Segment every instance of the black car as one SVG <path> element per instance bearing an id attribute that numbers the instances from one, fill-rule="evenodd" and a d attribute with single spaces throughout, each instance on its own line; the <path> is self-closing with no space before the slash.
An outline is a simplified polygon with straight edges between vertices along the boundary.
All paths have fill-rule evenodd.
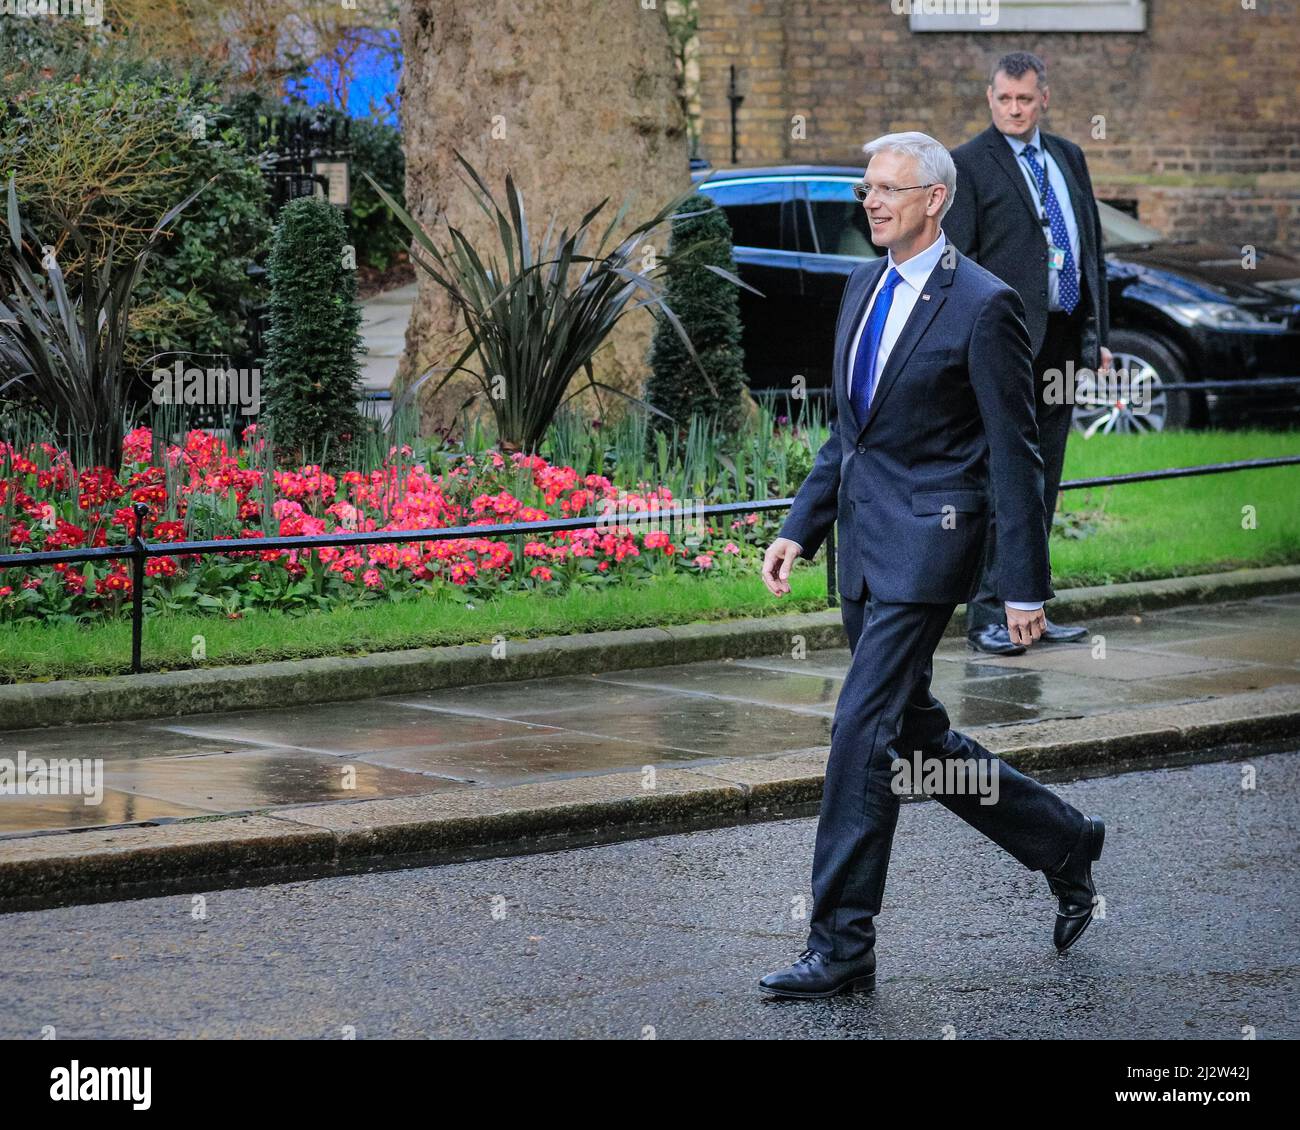
<path id="1" fill-rule="evenodd" d="M 1090 432 L 1162 430 L 1166 427 L 1287 418 L 1300 406 L 1300 385 L 1165 392 L 1165 384 L 1300 376 L 1300 259 L 1272 251 L 1246 249 L 1167 239 L 1123 212 L 1099 202 L 1110 292 L 1111 348 L 1117 367 L 1142 380 L 1149 391 L 1141 405 L 1093 395 L 1081 385 L 1075 425 Z M 835 317 L 847 277 L 858 263 L 881 254 L 871 242 L 864 210 L 852 195 L 852 185 L 863 178 L 861 167 L 801 166 L 693 170 L 697 188 L 724 209 L 732 227 L 738 274 L 766 297 L 740 290 L 746 364 L 752 389 L 788 392 L 799 375 L 808 390 L 829 388 Z"/>

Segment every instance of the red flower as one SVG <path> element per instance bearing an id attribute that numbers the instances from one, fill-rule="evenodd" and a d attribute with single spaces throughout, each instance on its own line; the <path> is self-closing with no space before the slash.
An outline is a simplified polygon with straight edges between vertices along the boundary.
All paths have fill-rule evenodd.
<path id="1" fill-rule="evenodd" d="M 185 540 L 184 522 L 172 520 L 173 521 L 161 521 L 154 524 L 152 535 L 152 539 L 157 541 L 172 542 Z"/>

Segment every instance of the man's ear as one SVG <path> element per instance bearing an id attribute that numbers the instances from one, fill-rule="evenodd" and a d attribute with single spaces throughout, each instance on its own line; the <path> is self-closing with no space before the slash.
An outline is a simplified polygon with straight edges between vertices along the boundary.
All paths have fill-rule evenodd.
<path id="1" fill-rule="evenodd" d="M 1046 109 L 1049 102 L 1050 89 L 1048 86 L 1044 85 L 1042 89 L 1042 100 L 1043 108 Z"/>
<path id="2" fill-rule="evenodd" d="M 940 190 L 937 194 L 933 194 L 932 200 L 927 203 L 926 212 L 927 216 L 936 216 L 942 208 L 943 204 L 947 197 L 947 189 L 946 185 L 940 184 L 935 186 Z"/>

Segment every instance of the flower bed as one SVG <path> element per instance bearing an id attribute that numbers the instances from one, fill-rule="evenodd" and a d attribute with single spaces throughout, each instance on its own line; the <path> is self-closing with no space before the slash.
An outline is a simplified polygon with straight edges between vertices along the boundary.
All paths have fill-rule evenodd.
<path id="1" fill-rule="evenodd" d="M 142 536 L 150 542 L 480 526 L 679 508 L 669 489 L 642 483 L 624 490 L 604 477 L 549 463 L 540 456 L 450 455 L 436 468 L 414 459 L 410 447 L 394 448 L 380 467 L 332 475 L 313 465 L 289 470 L 273 468 L 254 426 L 232 452 L 220 438 L 193 430 L 182 445 L 157 443 L 147 427 L 126 434 L 122 470 L 74 467 L 67 453 L 45 443 L 19 450 L 0 441 L 0 543 L 10 552 L 124 545 L 135 535 L 134 502 L 149 506 Z M 466 600 L 512 587 L 558 591 L 577 585 L 605 585 L 674 572 L 700 573 L 750 567 L 767 532 L 758 513 L 696 527 L 604 525 L 531 537 L 479 537 L 315 549 L 235 552 L 225 556 L 174 554 L 149 559 L 145 606 L 151 611 L 204 609 L 235 617 L 246 607 L 300 611 L 377 600 L 412 599 L 435 592 Z M 133 589 L 127 561 L 0 570 L 0 622 L 96 619 L 118 613 Z"/>

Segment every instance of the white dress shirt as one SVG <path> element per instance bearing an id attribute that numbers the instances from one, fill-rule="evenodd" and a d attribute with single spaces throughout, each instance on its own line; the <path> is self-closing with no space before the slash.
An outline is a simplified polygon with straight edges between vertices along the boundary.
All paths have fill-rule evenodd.
<path id="1" fill-rule="evenodd" d="M 856 331 L 849 355 L 848 370 L 848 393 L 851 404 L 854 365 L 861 339 L 872 307 L 890 269 L 896 270 L 903 280 L 895 286 L 889 312 L 882 333 L 875 364 L 873 398 L 889 356 L 929 277 L 941 258 L 947 240 L 941 229 L 938 237 L 930 246 L 900 264 L 895 262 L 890 251 L 886 269 L 882 273 Z"/>
<path id="2" fill-rule="evenodd" d="M 1013 150 L 1017 164 L 1030 190 L 1040 222 L 1045 214 L 1040 195 L 1037 179 L 1030 168 L 1028 160 L 1021 156 L 1027 144 L 1036 146 L 1036 160 L 1045 170 L 1047 178 L 1060 206 L 1067 232 L 1076 275 L 1076 291 L 1082 293 L 1079 234 L 1077 222 L 1065 177 L 1057 163 L 1043 147 L 1039 130 L 1036 128 L 1030 142 L 1024 142 L 1004 134 L 1004 138 Z M 1055 312 L 1062 309 L 1059 302 L 1059 272 L 1049 267 L 1048 282 L 1048 309 Z M 1049 227 L 1044 224 L 1044 233 L 1049 244 L 1053 243 Z"/>
<path id="3" fill-rule="evenodd" d="M 860 343 L 872 307 L 890 269 L 896 270 L 902 279 L 894 288 L 891 306 L 887 316 L 876 358 L 872 394 L 873 399 L 879 385 L 879 380 L 890 354 L 927 282 L 943 254 L 947 241 L 941 229 L 937 238 L 931 245 L 902 263 L 896 263 L 890 250 L 887 264 L 873 292 L 854 336 L 847 367 L 848 394 L 851 404 L 854 365 Z M 1042 608 L 1042 602 L 1006 602 L 1008 606 L 1021 610 L 1034 610 Z"/>

